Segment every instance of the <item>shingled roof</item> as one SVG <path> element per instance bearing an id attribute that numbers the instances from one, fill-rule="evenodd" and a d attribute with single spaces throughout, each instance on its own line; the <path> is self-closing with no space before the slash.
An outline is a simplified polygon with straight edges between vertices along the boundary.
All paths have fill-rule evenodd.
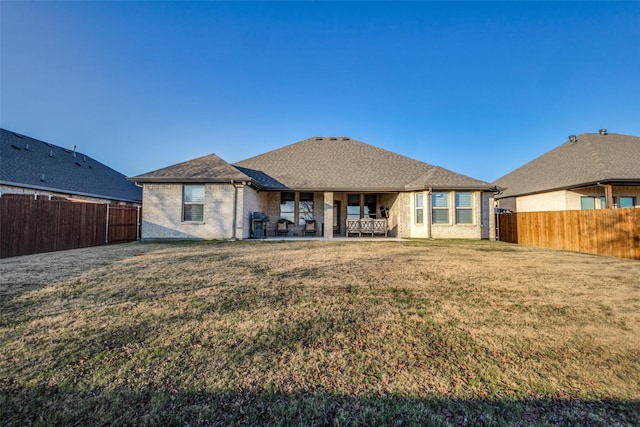
<path id="1" fill-rule="evenodd" d="M 205 156 L 160 169 L 130 178 L 129 179 L 136 182 L 220 182 L 243 181 L 249 181 L 252 179 L 244 173 L 223 160 L 215 154 Z"/>
<path id="2" fill-rule="evenodd" d="M 424 188 L 453 189 L 457 188 L 474 189 L 489 189 L 491 184 L 404 156 L 346 137 L 313 137 L 233 164 L 257 181 L 262 188 L 273 189 L 287 188 L 299 190 L 336 191 L 398 191 Z"/>
<path id="3" fill-rule="evenodd" d="M 142 202 L 142 189 L 126 179 L 124 175 L 84 154 L 0 128 L 0 184 L 56 192 L 73 195 L 79 195 L 125 202 Z"/>
<path id="4" fill-rule="evenodd" d="M 495 181 L 494 184 L 505 190 L 496 198 L 503 198 L 543 192 L 589 186 L 598 183 L 635 183 L 640 185 L 640 137 L 602 132 L 597 134 L 587 133 L 579 135 L 574 140 L 570 140 Z"/>

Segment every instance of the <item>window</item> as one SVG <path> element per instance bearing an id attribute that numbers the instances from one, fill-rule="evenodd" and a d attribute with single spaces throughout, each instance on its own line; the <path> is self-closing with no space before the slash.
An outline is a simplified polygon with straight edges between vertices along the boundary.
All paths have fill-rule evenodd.
<path id="1" fill-rule="evenodd" d="M 433 192 L 432 195 L 432 224 L 449 224 L 449 194 L 446 192 Z"/>
<path id="2" fill-rule="evenodd" d="M 376 195 L 374 194 L 365 194 L 364 197 L 364 206 L 363 204 L 364 212 L 364 218 L 375 218 L 376 216 Z"/>
<path id="3" fill-rule="evenodd" d="M 184 185 L 183 190 L 183 221 L 188 221 L 203 222 L 204 193 L 204 185 Z"/>
<path id="4" fill-rule="evenodd" d="M 349 219 L 360 219 L 360 194 L 350 194 L 348 195 L 347 217 Z"/>
<path id="5" fill-rule="evenodd" d="M 455 195 L 456 217 L 456 224 L 473 224 L 473 207 L 472 192 L 456 192 Z"/>
<path id="6" fill-rule="evenodd" d="M 581 209 L 584 210 L 588 210 L 595 209 L 595 199 L 594 197 L 586 196 L 582 196 L 581 199 Z"/>
<path id="7" fill-rule="evenodd" d="M 633 207 L 635 206 L 635 202 L 634 197 L 630 196 L 623 196 L 619 197 L 619 207 L 622 208 L 626 208 Z"/>
<path id="8" fill-rule="evenodd" d="M 281 195 L 280 214 L 280 218 L 285 219 L 293 223 L 295 222 L 295 194 L 292 192 L 282 192 Z"/>
<path id="9" fill-rule="evenodd" d="M 420 192 L 415 194 L 415 220 L 417 224 L 424 224 L 423 193 Z"/>
<path id="10" fill-rule="evenodd" d="M 299 224 L 304 225 L 307 220 L 313 220 L 313 193 L 300 193 L 299 204 Z"/>

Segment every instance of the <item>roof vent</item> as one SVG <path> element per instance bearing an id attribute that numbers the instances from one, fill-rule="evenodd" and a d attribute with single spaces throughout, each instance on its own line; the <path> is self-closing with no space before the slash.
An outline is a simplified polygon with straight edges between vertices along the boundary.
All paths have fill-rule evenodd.
<path id="1" fill-rule="evenodd" d="M 335 141 L 339 138 L 331 137 L 330 140 Z"/>
<path id="2" fill-rule="evenodd" d="M 569 137 L 569 141 L 573 143 L 577 143 L 577 136 L 575 135 L 570 135 Z"/>
<path id="3" fill-rule="evenodd" d="M 316 137 L 315 140 L 320 141 L 324 139 L 321 137 Z"/>
<path id="4" fill-rule="evenodd" d="M 45 181 L 45 174 L 41 174 L 40 180 L 43 182 Z"/>
<path id="5" fill-rule="evenodd" d="M 15 144 L 11 144 L 11 147 L 15 149 L 20 150 L 21 148 L 21 147 Z"/>
<path id="6" fill-rule="evenodd" d="M 53 150 L 50 150 L 49 153 L 49 157 L 53 157 Z"/>
<path id="7" fill-rule="evenodd" d="M 607 135 L 608 133 L 606 129 L 600 129 L 599 132 L 600 135 Z"/>
<path id="8" fill-rule="evenodd" d="M 30 149 L 30 145 L 28 142 L 25 147 L 25 150 L 29 151 Z"/>
<path id="9" fill-rule="evenodd" d="M 342 140 L 347 141 L 351 139 L 347 137 L 343 137 Z"/>

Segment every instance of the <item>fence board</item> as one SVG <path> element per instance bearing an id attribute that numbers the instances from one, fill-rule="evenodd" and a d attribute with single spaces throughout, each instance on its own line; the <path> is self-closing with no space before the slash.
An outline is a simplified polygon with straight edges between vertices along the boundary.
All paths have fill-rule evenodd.
<path id="1" fill-rule="evenodd" d="M 610 256 L 640 260 L 640 209 L 634 208 L 589 210 L 579 211 L 527 212 L 497 215 L 498 233 L 499 240 L 507 242 Z"/>
<path id="2" fill-rule="evenodd" d="M 136 241 L 139 235 L 138 207 L 133 206 L 110 205 L 91 203 L 73 202 L 65 200 L 49 200 L 45 198 L 35 199 L 31 196 L 23 197 L 4 195 L 0 198 L 0 258 L 37 253 L 103 245 L 109 243 Z M 107 208 L 114 222 L 107 227 Z"/>

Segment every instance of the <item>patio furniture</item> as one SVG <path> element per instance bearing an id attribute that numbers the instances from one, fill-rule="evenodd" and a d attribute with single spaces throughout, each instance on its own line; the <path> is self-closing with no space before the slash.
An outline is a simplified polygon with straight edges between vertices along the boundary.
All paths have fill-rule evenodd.
<path id="1" fill-rule="evenodd" d="M 349 237 L 350 234 L 356 234 L 361 237 L 360 224 L 360 220 L 358 219 L 347 219 L 346 222 L 346 237 Z"/>
<path id="2" fill-rule="evenodd" d="M 303 235 L 305 236 L 310 235 L 315 235 L 317 230 L 316 225 L 316 221 L 314 220 L 306 220 L 305 223 L 303 231 Z"/>
<path id="3" fill-rule="evenodd" d="M 379 219 L 369 218 L 363 218 L 361 219 L 347 219 L 346 224 L 346 237 L 357 234 L 360 238 L 364 234 L 370 234 L 372 237 L 376 235 L 384 235 L 386 238 L 388 234 L 388 223 L 386 218 Z"/>
<path id="4" fill-rule="evenodd" d="M 374 219 L 370 218 L 363 218 L 361 219 L 360 220 L 360 233 L 363 234 L 370 234 L 373 238 L 373 223 Z"/>
<path id="5" fill-rule="evenodd" d="M 288 227 L 289 225 L 289 221 L 285 219 L 279 219 L 276 224 L 276 228 L 275 228 L 274 232 L 276 236 L 283 235 L 288 235 L 289 231 Z"/>

